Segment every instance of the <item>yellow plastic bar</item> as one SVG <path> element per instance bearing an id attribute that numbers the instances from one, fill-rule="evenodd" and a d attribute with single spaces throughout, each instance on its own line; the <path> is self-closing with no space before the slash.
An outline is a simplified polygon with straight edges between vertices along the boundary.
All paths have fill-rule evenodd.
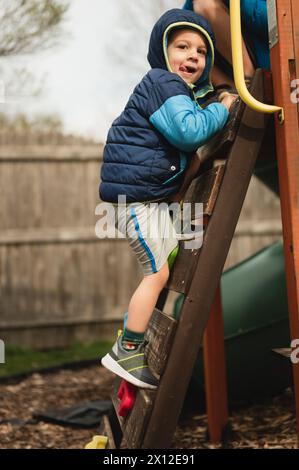
<path id="1" fill-rule="evenodd" d="M 279 119 L 280 123 L 284 123 L 284 112 L 283 108 L 262 103 L 255 99 L 249 92 L 246 86 L 244 76 L 244 72 L 242 48 L 241 14 L 240 0 L 230 0 L 230 13 L 231 35 L 232 53 L 234 76 L 235 86 L 242 101 L 251 108 L 259 112 L 266 113 L 272 113 L 279 112 Z"/>

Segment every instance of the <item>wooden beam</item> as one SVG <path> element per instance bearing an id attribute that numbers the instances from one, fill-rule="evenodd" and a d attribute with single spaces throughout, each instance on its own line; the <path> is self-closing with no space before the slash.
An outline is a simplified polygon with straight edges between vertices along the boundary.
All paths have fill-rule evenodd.
<path id="1" fill-rule="evenodd" d="M 271 64 L 273 77 L 274 95 L 275 104 L 284 108 L 285 114 L 285 120 L 282 126 L 276 118 L 276 139 L 281 207 L 283 230 L 285 263 L 289 312 L 291 339 L 299 338 L 299 213 L 299 150 L 298 105 L 291 101 L 291 81 L 299 77 L 299 62 L 298 47 L 299 29 L 298 0 L 276 0 L 277 14 L 278 41 L 271 49 Z M 293 364 L 294 385 L 296 405 L 297 431 L 299 438 L 299 364 Z"/>
<path id="2" fill-rule="evenodd" d="M 103 415 L 99 431 L 99 434 L 102 435 L 106 436 L 108 439 L 108 441 L 106 449 L 116 449 L 116 446 L 113 434 L 109 420 L 108 416 L 107 415 Z"/>
<path id="3" fill-rule="evenodd" d="M 220 285 L 217 290 L 214 302 L 212 306 L 210 315 L 204 335 L 204 344 L 203 348 L 204 354 L 204 367 L 206 404 L 207 408 L 209 438 L 212 443 L 219 443 L 222 441 L 225 429 L 228 424 L 229 417 L 228 412 L 227 384 L 226 377 L 226 364 L 224 342 L 224 327 L 222 309 Z"/>

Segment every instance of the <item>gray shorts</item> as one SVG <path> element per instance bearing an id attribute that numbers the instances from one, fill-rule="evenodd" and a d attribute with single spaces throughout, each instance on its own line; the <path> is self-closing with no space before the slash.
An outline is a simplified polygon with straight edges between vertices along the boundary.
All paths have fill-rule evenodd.
<path id="1" fill-rule="evenodd" d="M 178 241 L 172 218 L 166 202 L 161 203 L 138 203 L 113 205 L 118 211 L 115 226 L 127 239 L 131 248 L 136 255 L 138 260 L 141 265 L 144 275 L 150 275 L 159 271 L 167 261 L 169 255 L 174 249 L 178 245 Z"/>

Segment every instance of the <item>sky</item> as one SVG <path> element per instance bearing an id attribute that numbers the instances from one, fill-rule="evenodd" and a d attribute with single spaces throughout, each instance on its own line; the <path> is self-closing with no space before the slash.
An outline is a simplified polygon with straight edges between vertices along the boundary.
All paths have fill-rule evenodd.
<path id="1" fill-rule="evenodd" d="M 16 112 L 23 112 L 32 116 L 38 114 L 58 114 L 63 122 L 65 131 L 93 138 L 98 141 L 104 141 L 111 123 L 121 112 L 135 86 L 149 69 L 146 57 L 149 37 L 153 24 L 163 11 L 175 7 L 180 7 L 183 2 L 179 0 L 139 0 L 135 3 L 130 0 L 71 0 L 71 5 L 63 28 L 69 33 L 61 45 L 52 50 L 28 56 L 18 57 L 16 63 L 25 67 L 38 79 L 44 79 L 42 94 L 36 97 L 29 93 L 9 98 L 6 103 L 0 105 L 0 111 L 6 110 L 11 113 Z"/>

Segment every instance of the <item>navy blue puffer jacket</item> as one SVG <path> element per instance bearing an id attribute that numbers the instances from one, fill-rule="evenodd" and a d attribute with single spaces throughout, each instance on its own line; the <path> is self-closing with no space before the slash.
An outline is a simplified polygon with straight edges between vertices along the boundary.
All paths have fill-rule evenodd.
<path id="1" fill-rule="evenodd" d="M 113 123 L 109 131 L 104 151 L 101 173 L 100 196 L 102 200 L 109 202 L 118 202 L 118 196 L 125 195 L 127 202 L 162 200 L 178 192 L 182 183 L 191 155 L 225 125 L 228 115 L 227 109 L 220 103 L 211 104 L 202 110 L 197 102 L 213 89 L 210 79 L 210 74 L 214 59 L 214 43 L 213 33 L 207 21 L 193 12 L 174 9 L 165 13 L 158 21 L 154 27 L 151 35 L 148 56 L 148 60 L 152 68 L 135 88 L 123 112 Z M 169 31 L 178 28 L 189 28 L 198 30 L 205 37 L 208 48 L 205 68 L 197 83 L 189 85 L 178 75 L 171 72 L 167 54 L 167 39 Z"/>

